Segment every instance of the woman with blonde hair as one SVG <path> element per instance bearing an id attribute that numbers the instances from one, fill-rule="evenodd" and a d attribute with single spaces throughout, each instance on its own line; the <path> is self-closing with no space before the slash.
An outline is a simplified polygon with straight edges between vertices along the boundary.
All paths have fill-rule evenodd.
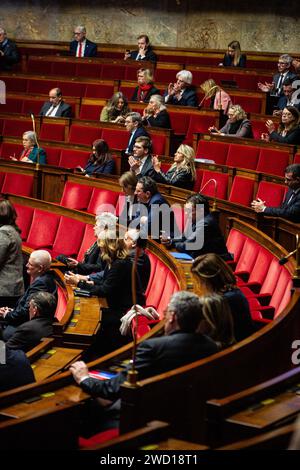
<path id="1" fill-rule="evenodd" d="M 174 163 L 170 168 L 165 174 L 161 169 L 161 163 L 156 155 L 152 157 L 152 162 L 155 173 L 153 177 L 157 182 L 165 184 L 170 184 L 181 188 L 188 189 L 192 189 L 196 178 L 196 173 L 194 160 L 195 154 L 193 148 L 185 144 L 181 144 L 177 150 L 174 156 Z"/>
<path id="2" fill-rule="evenodd" d="M 213 79 L 208 79 L 199 86 L 205 94 L 202 100 L 199 105 L 200 108 L 206 100 L 210 99 L 209 107 L 216 110 L 223 110 L 225 115 L 227 114 L 230 106 L 233 104 L 230 97 L 221 87 L 217 85 Z"/>
<path id="3" fill-rule="evenodd" d="M 254 332 L 254 326 L 252 322 L 248 301 L 236 284 L 236 279 L 233 272 L 227 263 L 219 256 L 213 253 L 207 253 L 196 258 L 193 264 L 191 271 L 198 281 L 203 292 L 207 295 L 215 293 L 219 294 L 225 298 L 229 305 L 234 324 L 234 336 L 238 342 L 247 337 Z"/>
<path id="4" fill-rule="evenodd" d="M 246 117 L 248 116 L 241 106 L 237 104 L 238 105 L 230 105 L 228 112 L 228 119 L 225 125 L 219 130 L 214 126 L 208 128 L 209 132 L 212 133 L 222 135 L 222 136 L 229 135 L 232 137 L 238 137 L 253 138 L 252 127 L 250 120 Z"/>
<path id="5" fill-rule="evenodd" d="M 222 65 L 225 66 L 238 67 L 242 67 L 242 68 L 246 67 L 246 55 L 242 54 L 240 45 L 239 41 L 234 40 L 234 41 L 229 42 L 227 51 L 224 56 Z"/>
<path id="6" fill-rule="evenodd" d="M 100 117 L 100 122 L 124 123 L 126 114 L 130 111 L 128 104 L 128 100 L 122 92 L 116 92 L 112 97 L 107 103 L 107 104 L 102 110 Z"/>
<path id="7" fill-rule="evenodd" d="M 149 102 L 151 96 L 156 94 L 160 94 L 159 90 L 154 86 L 153 79 L 153 75 L 151 69 L 144 69 L 142 68 L 137 71 L 137 81 L 138 85 L 135 89 L 130 101 L 133 101 L 145 103 Z"/>
<path id="8" fill-rule="evenodd" d="M 203 318 L 200 322 L 198 330 L 201 334 L 205 334 L 215 341 L 221 350 L 232 345 L 236 342 L 234 335 L 233 320 L 229 305 L 224 297 L 215 293 L 211 293 L 213 294 L 202 296 L 199 298 L 202 309 Z"/>

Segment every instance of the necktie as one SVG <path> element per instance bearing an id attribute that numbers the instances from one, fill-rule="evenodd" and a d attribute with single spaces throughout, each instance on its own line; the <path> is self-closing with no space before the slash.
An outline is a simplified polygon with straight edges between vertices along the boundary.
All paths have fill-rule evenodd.
<path id="1" fill-rule="evenodd" d="M 281 93 L 282 86 L 283 82 L 283 78 L 284 76 L 285 75 L 281 74 L 279 80 L 278 79 L 277 90 L 277 94 L 280 95 Z"/>
<path id="2" fill-rule="evenodd" d="M 79 44 L 78 57 L 82 57 L 82 43 L 80 42 Z"/>
<path id="3" fill-rule="evenodd" d="M 293 199 L 295 195 L 295 192 L 293 191 L 290 196 L 286 204 L 286 205 L 290 205 L 290 204 Z"/>

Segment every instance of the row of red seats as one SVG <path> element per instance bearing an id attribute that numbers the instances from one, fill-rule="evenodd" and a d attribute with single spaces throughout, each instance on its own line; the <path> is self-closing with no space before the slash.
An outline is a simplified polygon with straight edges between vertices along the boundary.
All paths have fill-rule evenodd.
<path id="1" fill-rule="evenodd" d="M 33 175 L 19 174 L 8 172 L 0 172 L 0 193 L 5 194 L 7 193 L 10 194 L 32 197 L 33 193 L 33 188 L 34 180 Z"/>
<path id="2" fill-rule="evenodd" d="M 269 174 L 283 176 L 285 168 L 291 163 L 290 159 L 291 151 L 270 148 L 264 145 L 260 146 L 254 146 L 230 143 L 228 142 L 200 139 L 196 151 L 196 158 L 212 160 L 217 164 L 225 165 L 233 167 L 243 168 Z"/>
<path id="3" fill-rule="evenodd" d="M 290 301 L 292 284 L 291 274 L 286 267 L 279 264 L 278 260 L 272 253 L 262 246 L 256 241 L 248 237 L 237 229 L 231 229 L 227 241 L 227 247 L 230 252 L 234 254 L 235 272 L 238 285 L 246 296 L 249 302 L 252 317 L 254 321 L 265 324 L 278 316 L 284 309 Z"/>

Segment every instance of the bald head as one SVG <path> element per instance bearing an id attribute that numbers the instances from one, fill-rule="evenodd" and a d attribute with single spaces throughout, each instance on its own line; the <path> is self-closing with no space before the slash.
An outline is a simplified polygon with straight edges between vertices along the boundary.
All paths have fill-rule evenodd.
<path id="1" fill-rule="evenodd" d="M 54 88 L 49 91 L 49 100 L 51 104 L 52 105 L 57 106 L 60 102 L 62 99 L 62 93 L 60 88 Z"/>
<path id="2" fill-rule="evenodd" d="M 34 279 L 42 275 L 47 271 L 50 269 L 52 259 L 51 256 L 48 251 L 44 250 L 37 250 L 32 252 L 29 258 L 27 265 L 26 264 L 27 269 L 27 273 L 30 275 L 31 279 Z"/>

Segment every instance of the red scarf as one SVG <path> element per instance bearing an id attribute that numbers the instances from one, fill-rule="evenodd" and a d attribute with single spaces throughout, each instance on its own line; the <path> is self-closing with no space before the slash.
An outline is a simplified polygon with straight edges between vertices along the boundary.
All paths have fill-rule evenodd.
<path id="1" fill-rule="evenodd" d="M 32 150 L 32 148 L 30 148 L 26 150 L 24 149 L 22 153 L 21 152 L 20 161 L 24 158 L 26 158 L 24 157 L 28 158 Z"/>
<path id="2" fill-rule="evenodd" d="M 148 92 L 153 86 L 153 84 L 144 84 L 146 85 L 141 85 L 138 87 L 138 91 L 137 96 L 139 102 L 144 100 Z"/>

